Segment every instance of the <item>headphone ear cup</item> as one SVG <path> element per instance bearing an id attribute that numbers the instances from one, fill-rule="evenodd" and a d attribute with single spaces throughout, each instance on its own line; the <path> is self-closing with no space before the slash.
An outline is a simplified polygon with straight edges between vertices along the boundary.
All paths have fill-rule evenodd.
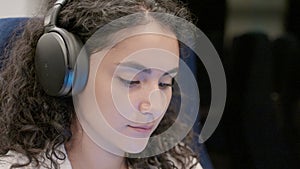
<path id="1" fill-rule="evenodd" d="M 89 62 L 88 55 L 81 41 L 78 37 L 62 28 L 57 28 L 53 31 L 59 32 L 59 33 L 63 38 L 66 44 L 69 55 L 67 56 L 69 65 L 68 63 L 71 72 L 70 73 L 72 78 L 70 79 L 73 79 L 69 82 L 72 88 L 73 89 L 68 92 L 69 96 L 70 94 L 74 95 L 80 93 L 84 88 L 87 82 L 89 71 Z"/>
<path id="2" fill-rule="evenodd" d="M 83 47 L 80 52 L 76 60 L 76 62 L 74 68 L 74 77 L 72 87 L 72 95 L 75 95 L 81 92 L 85 87 L 88 79 L 89 73 L 89 63 L 88 54 L 85 48 Z"/>
<path id="3" fill-rule="evenodd" d="M 50 32 L 41 36 L 37 44 L 35 58 L 35 65 L 37 77 L 42 87 L 47 94 L 53 96 L 58 96 L 62 94 L 67 89 L 63 89 L 66 87 L 65 82 L 68 78 L 69 73 L 68 72 L 68 51 L 63 38 L 59 34 L 55 32 Z"/>
<path id="4" fill-rule="evenodd" d="M 35 64 L 36 69 L 37 77 L 42 87 L 47 94 L 53 96 L 65 96 L 70 94 L 72 88 L 74 76 L 74 68 L 77 61 L 77 57 L 80 52 L 82 48 L 82 44 L 80 40 L 72 34 L 63 29 L 55 27 L 48 32 L 41 36 L 36 47 Z M 88 74 L 88 69 L 87 54 L 81 54 L 81 57 L 86 57 L 79 60 L 85 60 L 84 65 L 79 67 L 86 67 L 81 74 Z M 83 77 L 84 81 L 82 86 L 84 87 L 87 79 Z M 80 92 L 83 88 L 78 88 L 76 92 Z"/>

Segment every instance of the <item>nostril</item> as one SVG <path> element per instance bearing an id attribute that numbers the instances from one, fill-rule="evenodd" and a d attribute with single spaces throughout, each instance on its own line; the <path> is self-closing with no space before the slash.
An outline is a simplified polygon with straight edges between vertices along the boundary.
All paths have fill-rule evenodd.
<path id="1" fill-rule="evenodd" d="M 142 102 L 139 106 L 139 111 L 143 113 L 146 113 L 150 111 L 151 109 L 151 105 L 149 101 L 144 101 L 146 102 Z"/>

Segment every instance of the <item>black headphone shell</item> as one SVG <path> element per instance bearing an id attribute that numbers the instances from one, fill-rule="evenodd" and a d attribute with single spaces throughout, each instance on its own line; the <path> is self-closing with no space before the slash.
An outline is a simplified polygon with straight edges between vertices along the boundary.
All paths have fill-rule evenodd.
<path id="1" fill-rule="evenodd" d="M 84 87 L 86 83 L 88 76 L 88 72 L 89 68 L 87 55 L 79 38 L 64 29 L 56 27 L 53 27 L 46 33 L 41 36 L 37 44 L 35 58 L 35 64 L 37 77 L 42 87 L 47 94 L 51 96 L 67 96 L 75 93 L 79 93 Z M 76 91 L 72 91 L 74 84 Z M 76 78 L 74 72 L 76 68 Z M 80 58 L 77 57 L 80 55 Z"/>

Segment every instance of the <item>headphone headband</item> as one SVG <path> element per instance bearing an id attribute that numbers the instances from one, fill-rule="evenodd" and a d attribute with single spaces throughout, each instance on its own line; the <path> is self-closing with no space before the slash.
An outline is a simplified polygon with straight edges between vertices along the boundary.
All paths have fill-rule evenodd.
<path id="1" fill-rule="evenodd" d="M 45 33 L 46 32 L 48 32 L 50 28 L 54 27 L 56 26 L 56 22 L 58 17 L 58 15 L 61 9 L 67 2 L 67 0 L 57 0 L 54 4 L 54 6 L 50 9 L 45 17 L 44 22 Z"/>
<path id="2" fill-rule="evenodd" d="M 61 4 L 59 5 L 64 6 L 66 4 L 67 0 L 57 0 L 54 5 Z"/>

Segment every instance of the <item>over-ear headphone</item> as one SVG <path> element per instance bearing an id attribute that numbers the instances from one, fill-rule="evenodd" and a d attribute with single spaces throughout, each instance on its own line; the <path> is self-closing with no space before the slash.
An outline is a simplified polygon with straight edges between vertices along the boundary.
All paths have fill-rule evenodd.
<path id="1" fill-rule="evenodd" d="M 35 64 L 36 74 L 40 84 L 46 93 L 51 96 L 67 96 L 78 93 L 84 88 L 87 81 L 89 69 L 88 57 L 83 47 L 83 44 L 78 37 L 64 29 L 56 26 L 57 17 L 62 7 L 66 4 L 67 0 L 57 0 L 46 16 L 44 20 L 44 33 L 38 41 L 36 49 L 35 58 Z"/>

